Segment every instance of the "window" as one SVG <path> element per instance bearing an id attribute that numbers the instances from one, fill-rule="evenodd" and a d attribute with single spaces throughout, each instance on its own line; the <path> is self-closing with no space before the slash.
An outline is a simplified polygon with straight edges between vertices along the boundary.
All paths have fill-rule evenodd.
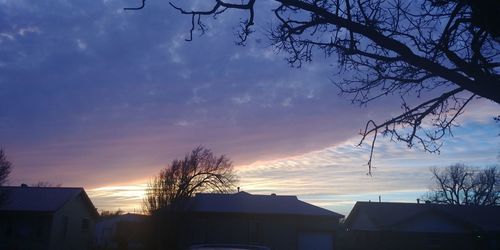
<path id="1" fill-rule="evenodd" d="M 427 248 L 432 249 L 437 249 L 441 247 L 441 239 L 438 235 L 428 234 L 427 236 L 426 234 L 425 243 Z"/>
<path id="2" fill-rule="evenodd" d="M 44 227 L 43 222 L 39 221 L 38 222 L 37 224 L 36 222 L 36 233 L 35 238 L 37 239 L 41 239 L 43 235 L 44 231 Z"/>
<path id="3" fill-rule="evenodd" d="M 255 243 L 260 243 L 261 239 L 262 231 L 262 223 L 258 221 L 250 221 L 249 224 L 249 241 Z"/>
<path id="4" fill-rule="evenodd" d="M 192 238 L 193 242 L 201 244 L 204 243 L 206 243 L 206 239 L 207 239 L 206 233 L 211 230 L 208 221 L 204 219 L 197 219 L 199 220 L 195 220 L 195 230 L 192 230 Z"/>
<path id="5" fill-rule="evenodd" d="M 88 218 L 83 218 L 82 221 L 81 227 L 82 231 L 89 231 L 90 227 L 90 219 Z"/>
<path id="6" fill-rule="evenodd" d="M 65 238 L 67 234 L 68 226 L 68 216 L 63 216 L 62 223 L 63 224 L 62 227 L 62 232 L 63 238 Z"/>
<path id="7" fill-rule="evenodd" d="M 7 223 L 6 222 L 5 236 L 6 234 L 7 238 L 9 238 L 13 235 L 13 222 L 9 219 Z"/>

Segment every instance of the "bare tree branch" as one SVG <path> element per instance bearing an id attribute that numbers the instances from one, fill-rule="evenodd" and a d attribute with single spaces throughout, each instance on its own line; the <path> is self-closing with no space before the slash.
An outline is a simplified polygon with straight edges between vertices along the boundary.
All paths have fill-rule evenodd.
<path id="1" fill-rule="evenodd" d="M 12 163 L 8 161 L 4 152 L 3 149 L 0 149 L 0 186 L 4 185 L 7 181 L 9 176 L 12 169 Z"/>
<path id="2" fill-rule="evenodd" d="M 461 205 L 478 205 L 489 206 L 500 205 L 500 173 L 498 166 L 494 166 L 482 169 L 474 168 L 461 164 L 455 164 L 442 169 L 432 168 L 431 170 L 435 183 L 435 187 L 426 195 L 423 198 L 435 203 L 439 203 Z"/>
<path id="3" fill-rule="evenodd" d="M 340 76 L 335 83 L 343 95 L 349 96 L 353 103 L 364 106 L 377 99 L 392 95 L 401 97 L 402 113 L 380 124 L 373 120 L 368 121 L 361 135 L 360 146 L 368 135 L 373 135 L 368 163 L 370 175 L 373 158 L 373 150 L 378 132 L 410 147 L 418 145 L 428 152 L 438 152 L 445 134 L 449 136 L 457 118 L 468 104 L 478 98 L 486 98 L 500 105 L 500 14 L 500 1 L 450 0 L 334 0 L 272 0 L 278 5 L 272 12 L 278 23 L 273 26 L 269 37 L 276 50 L 287 55 L 286 61 L 292 66 L 299 67 L 305 62 L 311 62 L 314 53 L 323 52 L 327 57 L 335 54 L 339 67 L 331 69 Z M 255 0 L 243 0 L 238 3 L 220 0 L 214 0 L 209 10 L 186 10 L 170 3 L 179 13 L 191 16 L 191 26 L 188 41 L 192 41 L 194 32 L 205 33 L 204 17 L 216 16 L 229 10 L 244 10 L 248 17 L 240 23 L 239 44 L 244 45 L 252 31 L 256 11 Z M 413 101 L 428 93 L 438 96 L 415 105 L 408 104 L 407 100 Z M 346 71 L 350 71 L 349 78 L 341 77 Z"/>
<path id="4" fill-rule="evenodd" d="M 238 180 L 233 170 L 233 166 L 230 160 L 224 155 L 216 157 L 210 150 L 199 146 L 194 149 L 181 160 L 175 160 L 166 168 L 161 171 L 159 175 L 153 178 L 148 185 L 146 196 L 143 202 L 145 212 L 151 214 L 160 209 L 175 206 L 180 203 L 200 192 L 214 192 L 225 193 L 233 191 Z"/>
<path id="5" fill-rule="evenodd" d="M 145 6 L 145 1 L 147 0 L 142 0 L 142 4 L 138 7 L 132 7 L 124 8 L 124 10 L 139 10 L 144 8 Z"/>

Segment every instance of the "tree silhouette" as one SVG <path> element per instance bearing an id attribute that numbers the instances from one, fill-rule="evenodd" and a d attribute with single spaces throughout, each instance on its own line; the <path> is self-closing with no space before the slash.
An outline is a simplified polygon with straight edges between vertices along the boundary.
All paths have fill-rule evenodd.
<path id="1" fill-rule="evenodd" d="M 7 181 L 10 174 L 12 168 L 12 164 L 7 159 L 3 150 L 4 149 L 0 149 L 0 186 L 3 186 Z M 7 199 L 7 194 L 1 190 L 0 191 L 0 205 L 2 205 Z"/>
<path id="2" fill-rule="evenodd" d="M 102 218 L 107 218 L 112 217 L 119 216 L 124 214 L 124 211 L 120 209 L 114 211 L 108 210 L 102 210 L 99 215 Z"/>
<path id="3" fill-rule="evenodd" d="M 368 163 L 370 172 L 375 142 L 378 134 L 390 136 L 391 140 L 400 141 L 411 147 L 419 145 L 428 152 L 439 152 L 444 136 L 451 133 L 452 127 L 456 126 L 456 120 L 470 102 L 481 97 L 500 104 L 499 52 L 500 44 L 500 2 L 496 0 L 474 1 L 470 0 L 300 0 L 272 0 L 276 4 L 272 14 L 276 20 L 270 32 L 271 43 L 278 51 L 286 54 L 288 63 L 299 68 L 303 63 L 312 61 L 315 53 L 331 56 L 335 54 L 339 67 L 331 69 L 340 75 L 335 82 L 343 95 L 349 96 L 352 102 L 363 106 L 381 97 L 394 96 L 401 99 L 402 113 L 383 122 L 369 121 L 360 133 L 362 137 L 359 146 L 372 135 L 371 152 Z M 247 13 L 240 25 L 237 44 L 245 45 L 253 29 L 256 15 L 265 11 L 256 7 L 256 0 L 229 1 L 212 0 L 213 5 L 205 10 L 188 10 L 171 2 L 172 7 L 192 18 L 188 41 L 192 40 L 195 32 L 204 33 L 207 29 L 203 17 L 215 17 L 233 10 L 239 10 Z M 144 1 L 140 7 L 130 9 L 143 9 Z M 176 1 L 185 5 L 186 1 Z"/>
<path id="4" fill-rule="evenodd" d="M 424 197 L 434 203 L 438 203 L 462 205 L 500 205 L 500 170 L 495 166 L 483 169 L 475 169 L 462 164 L 454 164 L 442 170 L 435 168 L 431 169 L 435 183 L 435 187 Z"/>
<path id="5" fill-rule="evenodd" d="M 143 203 L 145 212 L 151 214 L 163 208 L 171 208 L 190 197 L 200 192 L 209 192 L 226 193 L 234 190 L 237 179 L 231 162 L 225 155 L 215 156 L 210 149 L 199 146 L 194 149 L 181 160 L 173 160 L 170 165 L 163 170 L 149 182 L 146 194 Z"/>
<path id="6" fill-rule="evenodd" d="M 4 149 L 0 149 L 0 186 L 4 185 L 7 181 L 10 173 L 11 171 L 12 166 L 11 162 L 8 161 L 3 150 Z"/>
<path id="7" fill-rule="evenodd" d="M 215 156 L 210 149 L 198 146 L 189 153 L 181 160 L 174 160 L 164 169 L 148 183 L 148 187 L 146 191 L 146 195 L 143 201 L 143 207 L 144 211 L 152 216 L 152 232 L 156 232 L 152 235 L 152 244 L 161 246 L 160 249 L 178 249 L 178 237 L 187 215 L 183 209 L 186 201 L 197 193 L 202 192 L 209 192 L 226 193 L 234 190 L 237 179 L 231 161 L 225 155 Z"/>
<path id="8" fill-rule="evenodd" d="M 63 185 L 61 184 L 54 184 L 50 182 L 46 181 L 39 181 L 35 183 L 30 185 L 32 187 L 60 187 Z"/>

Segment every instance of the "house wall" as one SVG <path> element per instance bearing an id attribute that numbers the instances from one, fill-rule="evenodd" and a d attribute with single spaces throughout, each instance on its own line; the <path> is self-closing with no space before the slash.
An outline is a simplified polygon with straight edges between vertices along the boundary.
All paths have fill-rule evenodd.
<path id="1" fill-rule="evenodd" d="M 180 238 L 181 250 L 195 244 L 250 244 L 266 246 L 274 250 L 294 250 L 298 249 L 298 243 L 299 235 L 309 233 L 317 233 L 329 234 L 333 238 L 335 229 L 338 225 L 338 219 L 330 217 L 269 215 L 229 214 L 216 214 L 212 213 L 208 214 L 199 213 L 189 217 L 183 225 L 186 225 Z"/>
<path id="2" fill-rule="evenodd" d="M 151 234 L 150 225 L 146 219 L 141 221 L 122 221 L 117 224 L 116 231 L 116 240 L 118 249 L 139 250 L 146 249 L 150 249 L 151 245 L 150 240 Z"/>
<path id="3" fill-rule="evenodd" d="M 368 216 L 366 213 L 359 213 L 350 218 L 349 230 L 345 232 L 343 239 L 343 245 L 346 245 L 345 249 L 368 249 L 372 250 L 381 249 L 387 250 L 396 249 L 423 249 L 444 250 L 448 249 L 459 250 L 471 250 L 496 249 L 497 234 L 485 233 L 460 220 L 450 217 L 445 214 L 433 211 L 428 211 L 416 215 L 407 219 L 398 221 L 398 223 L 391 223 L 390 226 L 383 226 L 377 227 Z"/>
<path id="4" fill-rule="evenodd" d="M 128 250 L 137 249 L 145 249 L 151 234 L 149 220 L 148 216 L 128 214 L 125 214 L 102 219 L 95 224 L 94 237 L 95 249 L 130 249 Z"/>
<path id="5" fill-rule="evenodd" d="M 49 249 L 52 215 L 49 213 L 16 212 L 15 212 L 0 212 L 0 250 L 9 249 L 34 249 L 47 250 Z"/>
<path id="6" fill-rule="evenodd" d="M 371 231 L 354 230 L 349 232 L 349 236 L 348 243 L 345 249 L 368 250 L 375 250 L 379 249 L 390 250 L 404 249 L 411 250 L 423 249 L 442 250 L 469 250 L 496 249 L 494 248 L 489 248 L 489 240 L 485 235 L 467 234 L 462 233 L 458 234 L 452 233 L 432 233 L 410 232 Z"/>
<path id="7" fill-rule="evenodd" d="M 468 226 L 460 223 L 460 221 L 455 220 L 445 217 L 439 215 L 434 213 L 425 213 L 418 216 L 412 218 L 399 224 L 394 226 L 395 231 L 408 232 L 436 233 L 446 233 L 461 234 L 469 232 L 472 229 Z"/>
<path id="8" fill-rule="evenodd" d="M 94 232 L 94 240 L 95 246 L 99 249 L 106 249 L 110 248 L 114 246 L 114 240 L 113 238 L 115 234 L 116 230 L 116 225 L 120 219 L 119 215 L 107 218 L 102 218 L 95 223 Z"/>
<path id="9" fill-rule="evenodd" d="M 61 208 L 55 213 L 52 222 L 50 250 L 86 250 L 91 248 L 92 244 L 92 236 L 94 224 L 93 215 L 87 202 L 81 194 L 70 200 Z"/>

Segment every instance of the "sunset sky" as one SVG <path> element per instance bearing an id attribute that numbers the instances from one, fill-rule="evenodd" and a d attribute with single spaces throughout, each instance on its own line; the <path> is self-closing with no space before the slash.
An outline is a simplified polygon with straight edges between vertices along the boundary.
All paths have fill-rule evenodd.
<path id="1" fill-rule="evenodd" d="M 257 18 L 256 31 L 245 47 L 235 45 L 237 27 L 240 13 L 234 12 L 209 21 L 209 31 L 202 37 L 195 35 L 193 42 L 186 42 L 190 23 L 190 17 L 180 15 L 163 0 L 150 0 L 142 11 L 124 12 L 123 7 L 137 6 L 140 1 L 124 0 L 98 0 L 88 1 L 66 0 L 0 0 L 0 146 L 14 166 L 9 185 L 45 181 L 66 186 L 84 186 L 98 210 L 119 208 L 139 212 L 145 183 L 172 160 L 181 157 L 195 146 L 204 145 L 218 154 L 225 154 L 232 159 L 240 178 L 241 189 L 253 193 L 293 194 L 306 201 L 346 215 L 356 200 L 377 200 L 414 202 L 432 185 L 429 167 L 442 167 L 459 162 L 481 167 L 500 163 L 500 124 L 493 121 L 493 117 L 500 114 L 500 106 L 486 100 L 476 100 L 460 118 L 460 127 L 453 129 L 454 137 L 445 139 L 441 154 L 428 154 L 417 148 L 409 149 L 404 144 L 391 142 L 386 138 L 379 138 L 375 152 L 373 176 L 366 176 L 369 147 L 354 147 L 360 140 L 358 133 L 368 119 L 383 121 L 401 111 L 398 95 L 378 100 L 365 107 L 353 106 L 348 97 L 341 96 L 332 82 L 350 75 L 334 76 L 332 68 L 337 67 L 337 60 L 318 54 L 313 61 L 299 69 L 289 67 L 282 56 L 269 45 L 266 33 L 272 22 L 269 6 L 257 6 L 263 10 Z"/>

